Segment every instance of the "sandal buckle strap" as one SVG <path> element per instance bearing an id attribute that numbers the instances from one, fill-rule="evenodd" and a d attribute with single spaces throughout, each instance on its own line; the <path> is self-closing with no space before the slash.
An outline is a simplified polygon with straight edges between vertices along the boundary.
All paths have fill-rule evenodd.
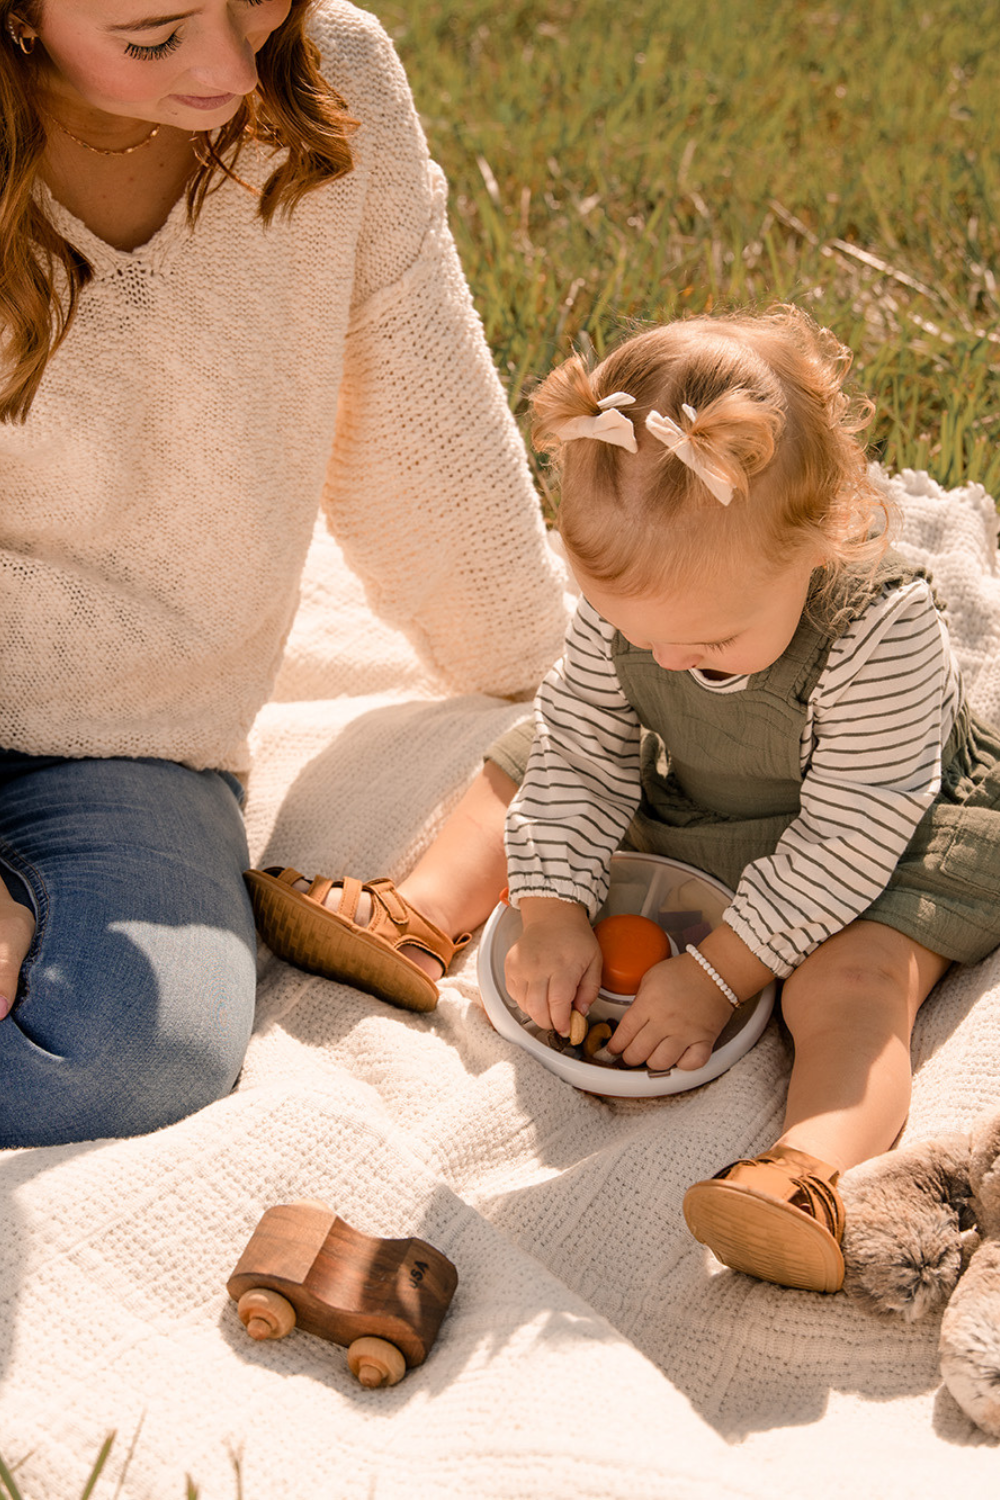
<path id="1" fill-rule="evenodd" d="M 363 883 L 355 877 L 346 876 L 341 881 L 318 876 L 310 881 L 292 867 L 271 866 L 261 871 L 247 871 L 258 929 L 280 958 L 290 951 L 286 933 L 282 931 L 283 906 L 277 916 L 268 909 L 264 899 L 259 900 L 253 881 L 254 877 L 264 875 L 281 888 L 287 888 L 287 899 L 323 908 L 331 890 L 339 888 L 341 898 L 336 910 L 327 912 L 333 926 L 354 930 L 366 943 L 397 951 L 408 945 L 421 949 L 447 969 L 455 954 L 469 944 L 473 934 L 465 932 L 453 940 L 400 895 L 390 877 L 379 877 Z M 372 908 L 370 920 L 362 926 L 357 923 L 357 910 L 362 893 L 369 895 Z M 308 969 L 311 965 L 292 955 L 291 960 Z M 433 995 L 437 991 L 429 976 L 425 982 Z M 417 967 L 402 953 L 400 958 L 411 968 Z M 301 893 L 293 889 L 300 881 L 307 889 Z"/>
<path id="2" fill-rule="evenodd" d="M 715 1174 L 717 1180 L 739 1182 L 801 1209 L 826 1227 L 838 1241 L 842 1236 L 845 1218 L 842 1202 L 835 1186 L 839 1173 L 824 1163 L 792 1148 L 780 1147 L 759 1157 L 740 1159 Z"/>
<path id="3" fill-rule="evenodd" d="M 307 893 L 309 898 L 322 905 L 333 884 L 333 880 L 325 877 L 316 877 L 312 882 Z"/>
<path id="4" fill-rule="evenodd" d="M 366 883 L 363 888 L 372 896 L 373 901 L 380 903 L 392 922 L 401 929 L 406 927 L 410 917 L 410 909 L 399 895 L 391 879 L 387 877 L 381 877 Z"/>
<path id="5" fill-rule="evenodd" d="M 340 882 L 342 891 L 338 914 L 342 919 L 350 923 L 354 922 L 359 899 L 363 889 L 362 883 L 356 878 L 348 876 Z"/>

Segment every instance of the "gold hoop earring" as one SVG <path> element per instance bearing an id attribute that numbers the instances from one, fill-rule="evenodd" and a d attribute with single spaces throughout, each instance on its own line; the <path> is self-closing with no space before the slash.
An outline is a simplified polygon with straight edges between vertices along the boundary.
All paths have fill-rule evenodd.
<path id="1" fill-rule="evenodd" d="M 18 46 L 24 56 L 29 56 L 33 53 L 38 36 L 26 37 L 24 30 L 18 31 L 13 17 L 8 17 L 7 28 L 12 42 Z"/>

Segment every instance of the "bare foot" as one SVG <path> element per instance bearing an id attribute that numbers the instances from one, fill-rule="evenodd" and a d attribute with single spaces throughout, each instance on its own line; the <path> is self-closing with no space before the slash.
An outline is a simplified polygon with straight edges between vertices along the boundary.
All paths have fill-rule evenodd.
<path id="1" fill-rule="evenodd" d="M 403 944 L 399 951 L 413 962 L 436 983 L 443 975 L 444 965 L 421 947 L 411 944 Z M 373 911 L 371 896 L 362 890 L 352 919 L 358 927 L 367 927 L 371 920 Z M 326 895 L 323 904 L 333 911 L 339 910 L 343 892 L 335 886 Z M 294 889 L 307 893 L 311 883 L 305 879 L 294 882 Z M 434 915 L 422 908 L 418 908 L 423 916 L 437 925 Z M 396 888 L 405 899 L 405 883 Z"/>

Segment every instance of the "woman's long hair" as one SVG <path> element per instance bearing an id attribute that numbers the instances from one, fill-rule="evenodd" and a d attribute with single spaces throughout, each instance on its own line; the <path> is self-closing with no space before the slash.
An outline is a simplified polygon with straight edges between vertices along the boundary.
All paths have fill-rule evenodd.
<path id="1" fill-rule="evenodd" d="M 53 228 L 33 196 L 37 172 L 46 143 L 45 121 L 37 106 L 35 60 L 21 51 L 7 27 L 13 17 L 36 26 L 42 6 L 39 0 L 0 0 L 0 348 L 6 373 L 0 384 L 0 421 L 25 420 L 49 359 L 67 334 L 83 288 L 93 273 L 85 256 Z M 289 214 L 305 193 L 350 171 L 353 163 L 349 137 L 356 126 L 343 99 L 321 77 L 318 52 L 304 31 L 314 0 L 294 0 L 288 17 L 257 53 L 258 87 L 214 138 L 204 137 L 198 165 L 186 189 L 189 218 L 194 223 L 208 194 L 228 177 L 240 181 L 236 168 L 243 147 L 252 140 L 285 151 L 259 195 L 258 213 L 266 225 L 279 210 Z"/>

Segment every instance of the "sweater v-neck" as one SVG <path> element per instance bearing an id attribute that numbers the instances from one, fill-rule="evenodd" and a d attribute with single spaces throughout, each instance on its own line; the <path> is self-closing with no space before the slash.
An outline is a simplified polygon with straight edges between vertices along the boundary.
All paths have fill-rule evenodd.
<path id="1" fill-rule="evenodd" d="M 169 261 L 190 237 L 193 227 L 188 221 L 187 192 L 183 190 L 162 225 L 144 242 L 131 250 L 119 249 L 94 232 L 58 199 L 50 188 L 39 177 L 34 187 L 43 212 L 59 233 L 83 253 L 91 265 L 96 279 L 119 276 L 131 268 L 157 272 L 164 270 Z M 239 158 L 239 179 L 223 179 L 215 183 L 200 211 L 202 217 L 210 210 L 214 199 L 231 191 L 258 193 L 274 164 L 274 152 L 258 148 L 244 151 Z"/>
<path id="2" fill-rule="evenodd" d="M 96 279 L 117 274 L 125 267 L 141 265 L 151 270 L 161 270 L 175 248 L 188 231 L 186 194 L 182 193 L 171 209 L 164 223 L 143 243 L 131 250 L 119 249 L 100 237 L 60 202 L 44 181 L 36 184 L 40 205 L 55 229 L 90 261 Z"/>
<path id="3" fill-rule="evenodd" d="M 100 237 L 60 202 L 46 184 L 39 179 L 35 189 L 41 208 L 55 229 L 88 259 L 97 278 L 117 273 L 125 266 L 142 264 L 150 269 L 159 270 L 187 230 L 187 208 L 186 195 L 182 193 L 171 209 L 164 223 L 144 242 L 131 250 L 119 249 Z"/>

